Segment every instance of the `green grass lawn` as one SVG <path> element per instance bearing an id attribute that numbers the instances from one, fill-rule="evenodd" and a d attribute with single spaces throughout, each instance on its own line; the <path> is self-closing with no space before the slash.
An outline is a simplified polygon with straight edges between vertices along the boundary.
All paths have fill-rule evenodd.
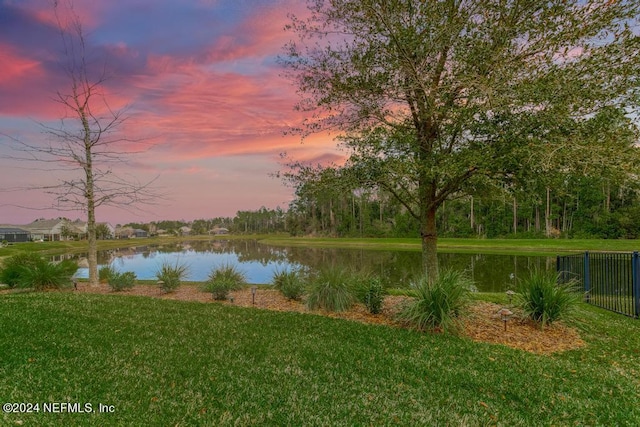
<path id="1" fill-rule="evenodd" d="M 122 295 L 101 295 L 49 292 L 0 295 L 0 395 L 2 402 L 40 403 L 40 413 L 0 413 L 0 425 L 48 426 L 73 425 L 137 425 L 178 426 L 207 425 L 501 425 L 640 425 L 640 323 L 635 320 L 581 305 L 578 324 L 588 345 L 584 348 L 550 356 L 540 356 L 502 346 L 476 343 L 464 338 L 416 332 L 297 313 L 284 313 L 214 304 L 172 301 Z M 43 402 L 91 403 L 93 414 L 43 413 Z M 99 404 L 113 406 L 114 413 L 98 413 Z"/>
<path id="2" fill-rule="evenodd" d="M 518 255 L 539 255 L 544 256 L 575 252 L 592 251 L 628 251 L 640 250 L 640 240 L 573 239 L 485 239 L 463 238 L 439 238 L 438 243 L 438 250 L 442 252 L 483 253 Z M 275 245 L 288 246 L 363 248 L 377 250 L 421 250 L 421 243 L 419 238 L 333 238 L 281 237 L 265 237 L 261 242 Z"/>

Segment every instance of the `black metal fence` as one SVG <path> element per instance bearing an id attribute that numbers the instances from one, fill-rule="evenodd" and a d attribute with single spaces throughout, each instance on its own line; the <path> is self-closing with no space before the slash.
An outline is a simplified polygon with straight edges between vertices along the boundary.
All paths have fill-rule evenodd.
<path id="1" fill-rule="evenodd" d="M 557 256 L 557 269 L 561 282 L 576 281 L 584 288 L 586 301 L 594 305 L 635 318 L 640 318 L 640 256 L 638 252 L 628 253 L 605 253 L 585 252 L 584 254 L 563 256 Z"/>

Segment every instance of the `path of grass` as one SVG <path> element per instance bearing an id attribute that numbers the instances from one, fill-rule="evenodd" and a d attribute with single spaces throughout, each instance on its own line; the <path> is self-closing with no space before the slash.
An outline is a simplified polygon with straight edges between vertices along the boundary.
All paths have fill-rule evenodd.
<path id="1" fill-rule="evenodd" d="M 141 297 L 48 292 L 0 295 L 0 396 L 4 402 L 40 402 L 42 412 L 30 414 L 0 414 L 0 425 L 178 425 L 486 425 L 640 425 L 640 322 L 584 306 L 580 311 L 586 348 L 552 356 L 539 356 L 495 345 L 479 344 L 462 338 L 425 334 L 298 313 L 282 313 L 209 304 L 152 299 Z M 92 414 L 42 413 L 43 402 L 92 403 Z M 113 406 L 115 413 L 96 413 L 99 403 Z"/>
<path id="2" fill-rule="evenodd" d="M 459 238 L 440 238 L 438 242 L 438 251 L 445 252 L 485 253 L 517 255 L 538 255 L 545 256 L 563 253 L 591 251 L 629 251 L 640 250 L 640 240 L 570 239 L 481 239 Z M 357 248 L 380 250 L 421 250 L 420 240 L 416 238 L 303 238 L 281 237 L 268 237 L 260 241 L 264 243 L 283 246 L 332 247 Z"/>

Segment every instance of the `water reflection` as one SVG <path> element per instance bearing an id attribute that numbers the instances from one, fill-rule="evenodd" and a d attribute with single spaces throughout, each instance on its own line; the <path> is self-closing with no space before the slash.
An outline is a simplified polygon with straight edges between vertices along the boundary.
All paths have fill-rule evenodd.
<path id="1" fill-rule="evenodd" d="M 183 263 L 189 266 L 189 275 L 187 280 L 204 281 L 214 267 L 226 264 L 234 264 L 247 275 L 249 283 L 270 283 L 274 270 L 304 267 L 313 271 L 325 266 L 346 267 L 381 275 L 390 287 L 406 287 L 421 270 L 421 253 L 416 251 L 387 251 L 356 249 L 282 247 L 261 244 L 254 240 L 213 240 L 206 241 L 178 242 L 160 246 L 142 246 L 103 251 L 98 254 L 98 261 L 101 266 L 110 264 L 119 271 L 134 271 L 139 279 L 155 280 L 155 271 L 165 262 L 172 264 Z M 507 255 L 439 253 L 440 267 L 466 270 L 481 291 L 501 292 L 513 287 L 517 279 L 534 268 L 551 269 L 555 267 L 555 257 L 513 256 Z M 78 277 L 87 277 L 88 273 L 86 268 L 79 270 Z"/>

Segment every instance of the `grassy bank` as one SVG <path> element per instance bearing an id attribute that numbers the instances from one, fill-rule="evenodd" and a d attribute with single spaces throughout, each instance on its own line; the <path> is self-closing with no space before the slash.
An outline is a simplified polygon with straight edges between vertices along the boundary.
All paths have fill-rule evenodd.
<path id="1" fill-rule="evenodd" d="M 640 240 L 570 239 L 482 239 L 460 238 L 440 238 L 438 242 L 438 250 L 444 252 L 508 254 L 513 255 L 553 255 L 561 253 L 566 253 L 588 251 L 629 251 L 640 250 Z M 416 238 L 304 238 L 282 237 L 268 237 L 260 241 L 264 243 L 283 246 L 330 247 L 357 248 L 376 250 L 421 250 L 421 241 Z"/>
<path id="2" fill-rule="evenodd" d="M 590 251 L 629 251 L 640 250 L 640 240 L 533 239 L 479 239 L 443 238 L 438 240 L 438 249 L 443 252 L 476 253 L 520 255 L 539 255 L 544 256 L 575 252 Z M 288 246 L 351 248 L 375 250 L 402 250 L 417 251 L 421 250 L 420 240 L 416 238 L 324 238 L 290 237 L 283 235 L 225 235 L 227 236 L 216 236 L 159 237 L 118 240 L 104 240 L 98 242 L 99 250 L 104 250 L 136 246 L 163 245 L 184 241 L 223 239 L 256 239 L 265 244 Z M 37 252 L 50 255 L 86 252 L 87 241 L 70 241 L 66 242 L 36 242 L 20 243 L 0 248 L 0 259 L 22 251 Z"/>
<path id="3" fill-rule="evenodd" d="M 639 392 L 640 338 L 638 321 L 582 306 L 579 313 L 585 348 L 551 356 L 540 356 L 496 345 L 482 344 L 450 336 L 426 334 L 299 313 L 282 313 L 212 304 L 180 302 L 139 297 L 48 292 L 0 295 L 0 349 L 0 395 L 4 402 L 40 402 L 40 413 L 0 415 L 1 425 L 333 425 L 638 425 L 640 421 Z M 91 403 L 93 414 L 43 413 L 43 402 Z M 98 412 L 99 404 L 111 406 L 114 412 Z"/>
<path id="4" fill-rule="evenodd" d="M 195 236 L 173 237 L 161 237 L 107 240 L 98 240 L 98 250 L 106 250 L 120 248 L 156 245 L 164 245 L 186 241 L 202 240 L 229 239 L 261 239 L 268 236 L 262 235 L 251 235 L 247 236 L 231 235 L 223 236 Z M 82 253 L 87 251 L 87 241 L 57 241 L 53 242 L 34 242 L 16 243 L 0 248 L 0 258 L 13 255 L 20 252 L 37 252 L 47 255 Z"/>

